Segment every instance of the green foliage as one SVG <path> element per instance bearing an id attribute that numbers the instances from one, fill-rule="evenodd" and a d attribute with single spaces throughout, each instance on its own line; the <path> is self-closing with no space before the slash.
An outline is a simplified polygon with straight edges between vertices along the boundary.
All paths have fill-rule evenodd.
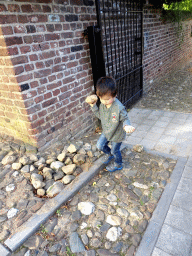
<path id="1" fill-rule="evenodd" d="M 176 26 L 175 27 L 178 39 L 179 45 L 183 42 L 184 38 L 184 36 L 182 22 L 183 21 L 190 19 L 192 19 L 192 0 L 158 0 L 160 1 L 154 0 L 149 0 L 149 2 L 152 6 L 150 7 L 153 9 L 158 9 L 161 14 L 161 20 L 164 22 L 171 22 L 176 24 Z"/>
<path id="2" fill-rule="evenodd" d="M 171 4 L 176 2 L 180 2 L 183 0 L 157 0 L 159 1 L 155 0 L 149 0 L 149 2 L 152 6 L 153 4 L 153 7 L 159 9 L 163 9 L 163 5 L 166 4 L 167 5 L 171 5 Z"/>
<path id="3" fill-rule="evenodd" d="M 75 254 L 73 254 L 68 246 L 66 247 L 67 253 L 67 255 L 70 256 L 75 256 Z"/>

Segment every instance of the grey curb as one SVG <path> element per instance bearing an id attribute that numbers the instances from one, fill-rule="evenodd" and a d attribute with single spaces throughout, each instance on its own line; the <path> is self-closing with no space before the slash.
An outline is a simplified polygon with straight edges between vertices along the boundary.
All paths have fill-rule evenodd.
<path id="1" fill-rule="evenodd" d="M 3 256 L 10 256 L 11 254 L 11 252 L 5 248 L 1 243 L 0 245 L 0 255 Z"/>
<path id="2" fill-rule="evenodd" d="M 151 256 L 153 251 L 162 227 L 169 208 L 175 193 L 180 180 L 184 170 L 186 162 L 187 162 L 187 158 L 185 158 L 179 157 L 176 165 L 172 173 L 171 178 L 171 182 L 167 184 L 161 197 L 151 219 L 142 239 L 138 249 L 135 256 Z M 161 155 L 165 156 L 165 154 L 159 154 L 159 151 L 157 155 Z"/>

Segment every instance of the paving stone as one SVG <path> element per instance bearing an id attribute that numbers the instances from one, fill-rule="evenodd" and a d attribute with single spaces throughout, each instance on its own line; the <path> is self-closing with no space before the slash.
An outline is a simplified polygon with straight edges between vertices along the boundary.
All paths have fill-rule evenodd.
<path id="1" fill-rule="evenodd" d="M 156 246 L 157 247 L 167 253 L 172 255 L 179 256 L 184 256 L 189 255 L 190 250 L 191 246 L 192 238 L 187 234 L 177 229 L 164 224 L 162 228 L 161 232 L 157 241 Z"/>
<path id="2" fill-rule="evenodd" d="M 4 246 L 0 244 L 0 255 L 5 256 L 10 256 L 11 254 L 11 252 L 4 247 Z"/>
<path id="3" fill-rule="evenodd" d="M 171 225 L 173 227 L 177 228 L 182 231 L 192 235 L 192 212 L 187 211 L 181 208 L 171 205 L 168 212 L 165 220 L 165 224 Z"/>

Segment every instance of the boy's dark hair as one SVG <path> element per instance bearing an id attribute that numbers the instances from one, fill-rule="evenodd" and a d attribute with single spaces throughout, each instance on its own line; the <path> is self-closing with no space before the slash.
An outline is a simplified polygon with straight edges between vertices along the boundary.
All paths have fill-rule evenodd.
<path id="1" fill-rule="evenodd" d="M 114 78 L 107 76 L 106 77 L 102 77 L 97 81 L 96 88 L 96 92 L 97 96 L 101 97 L 107 94 L 109 94 L 113 97 L 115 97 L 117 94 L 116 82 Z"/>

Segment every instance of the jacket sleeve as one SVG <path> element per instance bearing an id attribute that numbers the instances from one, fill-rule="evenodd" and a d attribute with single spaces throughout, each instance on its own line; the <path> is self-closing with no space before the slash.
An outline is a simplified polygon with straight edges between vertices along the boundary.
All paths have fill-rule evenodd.
<path id="1" fill-rule="evenodd" d="M 91 108 L 91 109 L 95 116 L 99 119 L 100 119 L 100 115 L 98 106 L 96 104 L 92 107 Z"/>
<path id="2" fill-rule="evenodd" d="M 120 118 L 119 116 L 120 119 L 119 120 L 123 122 L 123 127 L 127 125 L 131 125 L 130 121 L 128 117 L 128 114 L 125 108 L 125 106 L 120 112 Z"/>

